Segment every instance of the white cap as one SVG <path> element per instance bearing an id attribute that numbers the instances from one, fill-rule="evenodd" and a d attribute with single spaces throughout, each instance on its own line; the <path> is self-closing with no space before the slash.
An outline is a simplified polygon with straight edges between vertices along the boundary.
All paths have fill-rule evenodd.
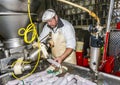
<path id="1" fill-rule="evenodd" d="M 45 11 L 42 17 L 42 21 L 45 22 L 48 20 L 52 19 L 56 14 L 56 13 L 53 9 L 49 9 Z"/>

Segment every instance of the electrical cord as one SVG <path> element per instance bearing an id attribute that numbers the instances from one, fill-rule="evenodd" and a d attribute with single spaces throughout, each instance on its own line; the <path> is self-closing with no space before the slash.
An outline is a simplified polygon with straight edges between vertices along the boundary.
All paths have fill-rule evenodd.
<path id="1" fill-rule="evenodd" d="M 32 21 L 32 19 L 30 13 L 30 0 L 28 0 L 28 16 L 30 20 L 30 24 L 26 27 L 28 28 L 21 28 L 18 30 L 18 34 L 21 36 L 24 36 L 24 41 L 27 43 L 32 43 L 35 39 L 37 36 L 38 41 L 37 41 L 39 45 L 38 48 L 41 49 L 40 46 L 40 41 L 38 37 L 38 36 L 35 25 L 34 24 Z M 36 64 L 31 72 L 19 78 L 12 72 L 12 75 L 15 79 L 22 80 L 29 76 L 33 74 L 37 67 L 39 63 L 40 57 L 40 51 L 38 54 L 38 58 Z M 32 32 L 32 36 L 31 40 L 28 40 L 28 33 L 29 33 Z M 14 66 L 17 61 L 15 61 L 14 63 L 13 61 L 12 68 Z M 23 61 L 23 63 L 31 63 L 29 62 Z M 24 33 L 21 33 L 22 30 Z M 18 60 L 18 62 L 19 62 L 19 61 Z"/>
<path id="2" fill-rule="evenodd" d="M 38 34 L 37 33 L 35 24 L 32 22 L 32 20 L 30 12 L 30 0 L 28 0 L 28 15 L 30 22 L 30 24 L 25 28 L 20 28 L 18 31 L 18 35 L 23 36 L 24 36 L 24 41 L 27 43 L 31 43 L 36 39 L 34 38 L 38 37 Z M 28 40 L 28 34 L 31 33 L 32 33 L 32 36 L 30 40 Z"/>

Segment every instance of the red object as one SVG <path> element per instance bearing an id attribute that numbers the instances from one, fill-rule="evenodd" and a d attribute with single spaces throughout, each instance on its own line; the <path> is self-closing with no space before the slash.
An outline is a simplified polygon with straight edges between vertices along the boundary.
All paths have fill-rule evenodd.
<path id="1" fill-rule="evenodd" d="M 107 50 L 108 46 L 109 34 L 111 33 L 107 32 L 106 35 L 105 42 L 104 46 L 103 55 L 102 61 L 104 62 L 106 60 L 107 56 Z"/>
<path id="2" fill-rule="evenodd" d="M 83 66 L 85 67 L 89 67 L 88 60 L 88 58 L 83 58 Z"/>
<path id="3" fill-rule="evenodd" d="M 111 57 L 107 57 L 107 60 L 105 64 L 104 71 L 107 73 L 112 73 L 114 66 L 114 57 L 110 56 Z"/>
<path id="4" fill-rule="evenodd" d="M 103 53 L 102 61 L 100 67 L 99 65 L 99 70 L 103 70 L 104 67 L 107 59 L 107 51 L 109 38 L 110 32 L 106 32 L 105 41 Z"/>
<path id="5" fill-rule="evenodd" d="M 82 66 L 83 64 L 83 52 L 76 52 L 77 65 Z"/>
<path id="6" fill-rule="evenodd" d="M 116 73 L 113 74 L 120 77 L 120 72 L 116 72 Z"/>
<path id="7" fill-rule="evenodd" d="M 116 29 L 120 29 L 120 22 L 118 22 L 117 25 Z"/>

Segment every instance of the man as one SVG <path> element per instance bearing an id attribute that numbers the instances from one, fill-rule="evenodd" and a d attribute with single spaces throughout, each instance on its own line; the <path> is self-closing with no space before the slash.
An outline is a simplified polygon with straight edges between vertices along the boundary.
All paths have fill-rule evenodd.
<path id="1" fill-rule="evenodd" d="M 46 22 L 46 24 L 43 29 L 40 36 L 40 39 L 42 39 L 51 32 L 52 33 L 51 37 L 52 35 L 52 39 L 54 43 L 54 47 L 51 48 L 52 54 L 56 62 L 57 61 L 58 63 L 62 63 L 63 61 L 66 62 L 74 64 L 76 64 L 76 60 L 75 49 L 76 45 L 75 32 L 73 27 L 72 24 L 71 24 L 67 21 L 58 17 L 56 13 L 53 9 L 49 9 L 45 11 L 42 17 L 42 21 L 45 22 Z"/>

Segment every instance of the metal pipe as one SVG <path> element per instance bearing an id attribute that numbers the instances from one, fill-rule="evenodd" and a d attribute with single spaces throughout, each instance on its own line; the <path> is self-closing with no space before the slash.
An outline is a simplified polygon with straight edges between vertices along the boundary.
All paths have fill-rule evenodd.
<path id="1" fill-rule="evenodd" d="M 7 74 L 0 75 L 0 79 L 7 76 L 11 75 L 11 73 L 5 73 Z"/>
<path id="2" fill-rule="evenodd" d="M 113 9 L 114 5 L 113 7 L 114 3 L 114 0 L 111 0 L 110 3 L 109 12 L 108 16 L 107 25 L 106 33 L 104 47 L 103 54 L 102 63 L 100 67 L 100 69 L 102 69 L 104 64 L 107 57 L 106 55 L 107 55 L 108 42 L 109 38 L 109 33 L 111 29 L 110 30 L 110 25 L 112 14 Z"/>
<path id="3" fill-rule="evenodd" d="M 106 32 L 110 32 L 110 24 L 112 16 L 113 9 L 114 5 L 114 0 L 110 0 L 110 4 L 108 17 L 107 24 L 107 28 Z"/>
<path id="4" fill-rule="evenodd" d="M 27 60 L 36 61 L 38 57 L 38 55 L 41 49 L 36 48 L 34 49 L 33 49 L 31 53 L 30 52 L 30 56 L 27 58 Z"/>
<path id="5" fill-rule="evenodd" d="M 99 62 L 100 56 L 100 48 L 92 47 L 91 48 L 90 52 L 91 50 L 90 55 L 90 67 L 93 71 L 97 73 L 98 69 Z"/>
<path id="6" fill-rule="evenodd" d="M 110 78 L 114 80 L 118 80 L 120 83 L 120 77 L 108 74 L 101 72 L 98 73 L 99 77 L 102 77 L 100 76 L 104 77 L 103 76 L 106 77 Z"/>
<path id="7" fill-rule="evenodd" d="M 107 85 L 120 85 L 120 77 L 108 74 L 100 72 L 98 74 L 98 85 L 102 85 L 100 84 L 104 85 L 102 84 Z"/>
<path id="8" fill-rule="evenodd" d="M 25 65 L 22 69 L 23 71 L 30 70 L 31 69 L 31 65 L 29 64 L 27 65 Z"/>
<path id="9" fill-rule="evenodd" d="M 26 13 L 22 13 L 12 12 L 0 12 L 0 16 L 3 16 L 1 15 L 5 16 L 16 15 L 28 15 L 27 11 Z M 32 13 L 30 14 L 32 15 L 36 15 L 38 14 Z"/>
<path id="10" fill-rule="evenodd" d="M 7 48 L 13 48 L 18 47 L 23 45 L 23 40 L 19 38 L 11 38 L 13 39 L 9 39 L 5 41 L 4 42 L 4 46 Z"/>

